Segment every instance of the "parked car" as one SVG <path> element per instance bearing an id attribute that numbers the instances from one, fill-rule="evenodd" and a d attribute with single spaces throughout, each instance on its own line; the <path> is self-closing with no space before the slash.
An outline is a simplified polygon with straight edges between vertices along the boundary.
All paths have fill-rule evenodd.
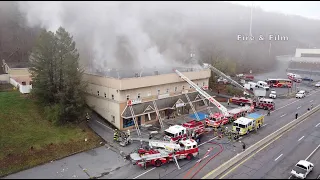
<path id="1" fill-rule="evenodd" d="M 301 79 L 304 81 L 313 81 L 313 79 L 309 77 L 305 77 Z"/>
<path id="2" fill-rule="evenodd" d="M 300 160 L 291 171 L 291 175 L 293 175 L 293 176 L 301 179 L 305 179 L 308 174 L 312 171 L 314 166 L 311 162 L 304 160 Z"/>
<path id="3" fill-rule="evenodd" d="M 315 87 L 320 87 L 320 82 L 319 82 L 315 84 Z"/>

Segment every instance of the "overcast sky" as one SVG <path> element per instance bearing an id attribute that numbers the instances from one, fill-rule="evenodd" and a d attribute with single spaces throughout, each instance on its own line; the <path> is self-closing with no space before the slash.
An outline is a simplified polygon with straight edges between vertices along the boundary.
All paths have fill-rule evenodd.
<path id="1" fill-rule="evenodd" d="M 255 6 L 259 6 L 263 9 L 267 11 L 271 11 L 280 12 L 286 14 L 294 14 L 307 17 L 312 18 L 320 19 L 320 2 L 316 1 L 228 1 L 230 2 L 248 6 L 252 6 L 252 2 Z"/>

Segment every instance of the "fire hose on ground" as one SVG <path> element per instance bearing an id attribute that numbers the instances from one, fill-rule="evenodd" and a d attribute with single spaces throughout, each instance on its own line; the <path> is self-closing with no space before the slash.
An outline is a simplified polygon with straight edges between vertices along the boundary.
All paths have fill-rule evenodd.
<path id="1" fill-rule="evenodd" d="M 217 145 L 220 147 L 220 151 L 212 156 L 209 160 L 196 171 L 190 178 L 191 179 L 200 172 L 203 168 L 205 166 L 214 158 L 218 155 L 224 150 L 223 146 L 219 143 L 211 142 L 207 142 L 209 143 Z M 188 175 L 192 172 L 192 170 L 198 166 L 205 158 L 214 148 L 212 146 L 201 159 L 191 168 L 189 170 L 183 178 L 183 179 L 187 179 Z"/>

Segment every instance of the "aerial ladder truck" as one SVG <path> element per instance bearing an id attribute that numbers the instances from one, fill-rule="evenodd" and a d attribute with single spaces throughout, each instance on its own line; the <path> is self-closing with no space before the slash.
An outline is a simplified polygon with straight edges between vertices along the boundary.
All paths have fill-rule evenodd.
<path id="1" fill-rule="evenodd" d="M 221 76 L 226 79 L 233 85 L 239 89 L 242 90 L 247 93 L 250 97 L 251 98 L 255 98 L 255 96 L 253 92 L 248 90 L 248 89 L 245 88 L 240 84 L 219 70 L 211 65 L 206 63 L 203 63 L 203 67 L 208 68 L 213 72 Z"/>
<path id="2" fill-rule="evenodd" d="M 274 110 L 275 109 L 275 105 L 273 100 L 272 99 L 264 98 L 259 98 L 251 91 L 247 89 L 219 70 L 211 65 L 206 63 L 203 63 L 203 67 L 211 69 L 211 71 L 223 77 L 229 81 L 230 81 L 230 83 L 239 89 L 243 90 L 247 94 L 248 94 L 250 98 L 240 97 L 234 97 L 230 99 L 237 104 L 244 105 L 249 103 L 253 111 L 254 108 L 259 108 L 267 110 L 268 109 Z"/>
<path id="3" fill-rule="evenodd" d="M 206 125 L 209 126 L 218 127 L 221 125 L 227 124 L 228 123 L 233 120 L 234 120 L 241 114 L 240 116 L 244 116 L 247 112 L 251 112 L 252 111 L 252 107 L 246 106 L 247 107 L 238 108 L 233 110 L 227 111 L 229 110 L 211 96 L 209 94 L 199 87 L 193 82 L 188 78 L 182 74 L 182 73 L 177 70 L 174 70 L 179 76 L 181 78 L 187 82 L 191 86 L 204 97 L 217 107 L 221 112 L 222 113 L 218 113 L 210 114 L 209 119 L 207 117 L 206 121 Z"/>

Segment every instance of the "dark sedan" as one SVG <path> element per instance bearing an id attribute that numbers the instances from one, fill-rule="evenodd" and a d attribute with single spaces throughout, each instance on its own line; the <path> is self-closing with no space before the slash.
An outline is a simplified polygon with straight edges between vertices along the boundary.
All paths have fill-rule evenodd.
<path id="1" fill-rule="evenodd" d="M 314 80 L 309 77 L 305 77 L 301 79 L 304 81 L 312 81 Z"/>

